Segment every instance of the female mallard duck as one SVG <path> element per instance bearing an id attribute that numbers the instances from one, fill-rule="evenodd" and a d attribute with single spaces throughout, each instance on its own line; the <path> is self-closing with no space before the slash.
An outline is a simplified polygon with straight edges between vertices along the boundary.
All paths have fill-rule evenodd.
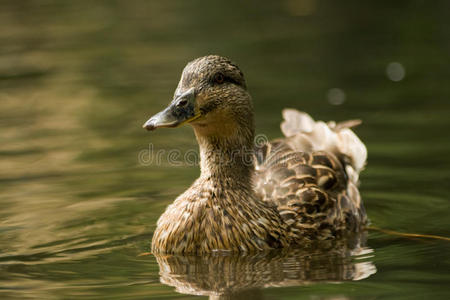
<path id="1" fill-rule="evenodd" d="M 223 57 L 212 55 L 199 58 L 187 64 L 184 69 L 173 99 L 167 108 L 149 119 L 143 127 L 150 130 L 162 127 L 177 127 L 188 122 L 193 127 L 200 149 L 201 176 L 168 207 L 158 221 L 152 242 L 152 252 L 168 253 L 202 253 L 216 251 L 244 252 L 287 247 L 291 245 L 309 245 L 316 241 L 333 240 L 351 232 L 357 232 L 367 222 L 366 214 L 357 189 L 358 175 L 365 163 L 367 154 L 365 146 L 349 128 L 358 122 L 352 121 L 337 124 L 316 122 L 307 114 L 291 109 L 283 110 L 284 121 L 281 125 L 285 138 L 254 146 L 254 128 L 252 100 L 247 90 L 243 74 L 235 64 Z"/>

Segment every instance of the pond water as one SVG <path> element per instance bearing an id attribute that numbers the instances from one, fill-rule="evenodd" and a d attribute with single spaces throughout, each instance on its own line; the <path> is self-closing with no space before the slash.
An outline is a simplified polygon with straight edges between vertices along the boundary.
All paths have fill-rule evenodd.
<path id="1" fill-rule="evenodd" d="M 177 149 L 182 153 L 198 150 L 190 127 L 148 133 L 141 128 L 144 121 L 168 103 L 177 84 L 181 70 L 190 59 L 212 53 L 228 56 L 244 70 L 255 105 L 257 132 L 272 138 L 280 136 L 281 109 L 288 107 L 301 109 L 322 120 L 360 118 L 364 123 L 355 130 L 368 147 L 370 161 L 361 176 L 361 193 L 373 227 L 402 232 L 450 237 L 449 199 L 450 161 L 450 95 L 448 54 L 450 50 L 450 1 L 398 1 L 346 2 L 310 0 L 202 2 L 198 1 L 16 1 L 0 0 L 0 298 L 5 299 L 157 299 L 209 297 L 219 299 L 450 299 L 450 242 L 437 239 L 411 238 L 375 231 L 368 231 L 366 246 L 356 251 L 339 252 L 301 251 L 237 257 L 157 257 L 147 254 L 156 221 L 167 205 L 199 175 L 198 166 L 169 163 L 163 151 Z M 161 161 L 152 160 L 156 151 L 163 153 Z"/>

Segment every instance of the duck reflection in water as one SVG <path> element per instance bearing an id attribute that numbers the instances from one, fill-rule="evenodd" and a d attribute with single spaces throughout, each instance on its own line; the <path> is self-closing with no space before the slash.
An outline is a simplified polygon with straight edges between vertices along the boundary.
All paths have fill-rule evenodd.
<path id="1" fill-rule="evenodd" d="M 160 270 L 160 281 L 164 284 L 174 287 L 177 292 L 184 294 L 208 296 L 212 299 L 263 299 L 262 288 L 298 286 L 329 282 L 335 283 L 365 279 L 376 272 L 376 267 L 370 260 L 373 254 L 371 249 L 367 247 L 361 247 L 359 243 L 365 238 L 360 235 L 351 241 L 342 241 L 338 244 L 334 243 L 330 249 L 316 248 L 299 248 L 275 250 L 250 254 L 234 254 L 223 252 L 217 252 L 200 255 L 155 254 Z"/>

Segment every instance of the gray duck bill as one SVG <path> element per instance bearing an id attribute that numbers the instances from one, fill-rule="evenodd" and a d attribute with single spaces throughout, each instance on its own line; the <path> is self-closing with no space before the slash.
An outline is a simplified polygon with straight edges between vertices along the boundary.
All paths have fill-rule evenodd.
<path id="1" fill-rule="evenodd" d="M 193 88 L 181 94 L 176 96 L 172 102 L 171 102 L 167 108 L 151 117 L 142 127 L 150 131 L 154 130 L 158 128 L 171 128 L 178 127 L 184 124 L 192 121 L 200 117 L 200 113 L 195 114 L 195 93 Z"/>

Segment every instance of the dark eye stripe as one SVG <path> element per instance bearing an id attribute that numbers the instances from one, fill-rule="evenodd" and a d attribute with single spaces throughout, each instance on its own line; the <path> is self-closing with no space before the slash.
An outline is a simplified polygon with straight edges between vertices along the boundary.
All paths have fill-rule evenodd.
<path id="1" fill-rule="evenodd" d="M 225 82 L 227 82 L 235 84 L 241 86 L 241 84 L 237 81 L 230 77 L 225 76 L 224 79 Z"/>
<path id="2" fill-rule="evenodd" d="M 243 85 L 239 82 L 228 76 L 224 75 L 222 75 L 223 77 L 223 81 L 222 83 L 218 83 L 214 80 L 215 76 L 212 78 L 211 83 L 215 85 L 219 85 L 224 83 L 226 82 L 238 85 L 238 86 L 242 86 Z"/>

